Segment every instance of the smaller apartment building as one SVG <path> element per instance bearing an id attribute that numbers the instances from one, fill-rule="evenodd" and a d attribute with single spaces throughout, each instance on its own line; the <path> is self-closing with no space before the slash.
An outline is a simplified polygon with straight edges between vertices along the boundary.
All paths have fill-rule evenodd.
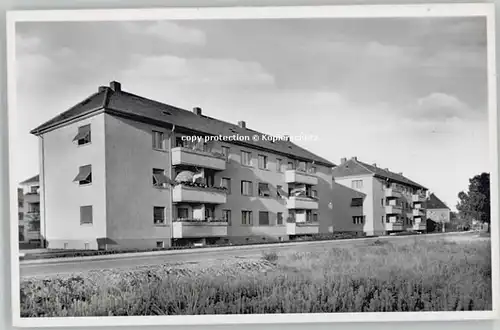
<path id="1" fill-rule="evenodd" d="M 345 198 L 347 204 L 332 203 L 333 186 L 332 171 L 334 164 L 292 143 L 289 139 L 270 141 L 263 138 L 269 136 L 248 128 L 245 121 L 233 124 L 206 116 L 199 107 L 188 111 L 125 92 L 119 82 L 112 82 L 109 87 L 100 87 L 97 92 L 65 112 L 34 129 L 32 133 L 39 137 L 40 149 L 40 179 L 42 187 L 41 203 L 42 231 L 51 248 L 99 249 L 164 247 L 187 242 L 204 242 L 217 240 L 246 241 L 286 240 L 302 235 L 361 229 L 361 220 L 351 223 L 351 217 L 364 211 L 359 206 L 351 207 L 351 195 Z M 343 207 L 347 207 L 347 221 L 336 221 Z M 349 194 L 360 195 L 349 188 Z"/>
<path id="2" fill-rule="evenodd" d="M 18 189 L 18 206 L 19 222 L 18 226 L 19 232 L 19 243 L 29 243 L 40 240 L 40 187 L 39 176 L 36 175 L 20 183 L 20 187 Z"/>
<path id="3" fill-rule="evenodd" d="M 333 175 L 335 183 L 354 189 L 365 194 L 363 205 L 364 218 L 363 229 L 366 235 L 382 235 L 389 233 L 411 230 L 421 232 L 426 231 L 426 219 L 425 204 L 427 188 L 407 178 L 401 173 L 395 173 L 386 168 L 380 168 L 375 164 L 371 165 L 361 162 L 355 156 L 348 160 L 343 158 L 340 165 L 333 169 Z"/>

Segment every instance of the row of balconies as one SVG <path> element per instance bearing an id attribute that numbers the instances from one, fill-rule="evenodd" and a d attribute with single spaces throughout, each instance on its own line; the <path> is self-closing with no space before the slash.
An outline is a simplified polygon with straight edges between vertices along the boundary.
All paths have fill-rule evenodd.
<path id="1" fill-rule="evenodd" d="M 216 237 L 224 237 L 228 235 L 228 223 L 221 221 L 214 221 L 210 222 L 206 221 L 175 221 L 173 224 L 173 238 L 193 238 Z M 280 227 L 283 228 L 283 235 L 304 235 L 319 234 L 319 224 L 307 222 L 308 223 L 287 223 L 283 226 Z"/>
<path id="2" fill-rule="evenodd" d="M 391 188 L 385 188 L 385 197 L 390 198 L 401 198 L 404 194 L 399 190 L 395 188 L 389 187 Z M 416 193 L 418 194 L 412 194 L 412 202 L 416 205 L 418 205 L 424 202 L 425 202 L 426 198 L 425 195 Z"/>
<path id="3" fill-rule="evenodd" d="M 192 186 L 188 186 L 180 184 L 175 186 L 173 189 L 173 203 L 197 203 L 220 204 L 225 204 L 227 200 L 227 194 L 224 190 L 215 188 Z M 286 205 L 287 209 L 299 209 L 314 210 L 319 208 L 318 200 L 310 197 L 295 196 L 291 196 L 286 199 Z"/>
<path id="4" fill-rule="evenodd" d="M 221 171 L 226 170 L 226 160 L 224 155 L 206 151 L 180 147 L 172 148 L 172 163 L 174 166 L 181 165 L 186 165 L 206 168 Z M 284 174 L 284 181 L 287 183 L 295 183 L 311 185 L 318 185 L 318 176 L 314 173 L 298 170 L 286 170 Z"/>

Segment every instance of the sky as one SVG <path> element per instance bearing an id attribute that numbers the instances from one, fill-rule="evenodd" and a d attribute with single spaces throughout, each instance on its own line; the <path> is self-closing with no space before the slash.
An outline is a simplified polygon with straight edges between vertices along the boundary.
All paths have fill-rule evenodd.
<path id="1" fill-rule="evenodd" d="M 22 22 L 16 24 L 16 53 L 19 148 L 23 151 L 16 160 L 20 181 L 38 173 L 38 140 L 29 131 L 97 91 L 98 87 L 114 80 L 121 82 L 123 90 L 186 109 L 201 107 L 206 115 L 235 123 L 243 119 L 249 128 L 270 134 L 313 135 L 318 138 L 296 143 L 335 163 L 340 163 L 340 158 L 357 156 L 359 160 L 398 172 L 427 187 L 452 208 L 456 205 L 458 192 L 467 189 L 469 177 L 489 170 L 487 93 L 486 20 L 480 17 L 459 18 L 357 18 L 184 21 L 112 22 Z"/>

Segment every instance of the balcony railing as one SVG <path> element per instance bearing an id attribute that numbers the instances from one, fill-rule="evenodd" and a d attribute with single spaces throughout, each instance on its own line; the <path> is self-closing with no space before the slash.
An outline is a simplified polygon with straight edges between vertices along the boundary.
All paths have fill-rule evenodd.
<path id="1" fill-rule="evenodd" d="M 396 188 L 390 187 L 389 188 L 385 188 L 385 197 L 392 198 L 398 198 L 402 197 L 402 191 Z"/>
<path id="2" fill-rule="evenodd" d="M 226 203 L 227 197 L 227 191 L 225 188 L 213 187 L 193 186 L 189 186 L 184 184 L 179 184 L 174 187 L 173 192 L 173 202 L 177 203 L 182 202 L 187 202 L 217 204 L 222 204 Z"/>
<path id="3" fill-rule="evenodd" d="M 224 220 L 213 220 L 183 219 L 176 219 L 173 223 L 173 238 L 192 238 L 215 237 L 222 237 L 227 236 L 227 232 L 228 222 Z"/>
<path id="4" fill-rule="evenodd" d="M 388 214 L 402 214 L 402 207 L 397 205 L 386 205 L 385 208 L 385 213 Z"/>
<path id="5" fill-rule="evenodd" d="M 413 194 L 412 197 L 412 201 L 415 203 L 421 203 L 425 202 L 426 198 L 425 195 L 421 194 Z"/>
<path id="6" fill-rule="evenodd" d="M 286 231 L 287 235 L 301 235 L 318 234 L 319 232 L 319 223 L 317 222 L 287 222 L 286 225 Z"/>
<path id="7" fill-rule="evenodd" d="M 298 196 L 291 196 L 287 199 L 286 203 L 286 207 L 289 209 L 311 209 L 311 210 L 319 208 L 319 204 L 317 199 L 312 197 Z"/>
<path id="8" fill-rule="evenodd" d="M 213 169 L 222 171 L 226 169 L 226 161 L 225 156 L 219 153 L 211 151 L 192 148 L 182 147 L 177 147 L 172 149 L 172 165 L 185 165 L 194 166 Z"/>
<path id="9" fill-rule="evenodd" d="M 424 223 L 419 223 L 415 222 L 412 227 L 413 230 L 417 230 L 419 231 L 426 230 L 426 224 Z"/>
<path id="10" fill-rule="evenodd" d="M 385 229 L 388 231 L 402 231 L 403 229 L 403 223 L 399 222 L 395 223 L 385 223 Z"/>
<path id="11" fill-rule="evenodd" d="M 312 185 L 317 185 L 318 183 L 318 178 L 315 172 L 314 172 L 310 170 L 309 171 L 297 169 L 289 169 L 285 171 L 285 182 L 288 183 L 298 183 Z"/>
<path id="12" fill-rule="evenodd" d="M 412 213 L 413 217 L 423 217 L 425 214 L 425 210 L 420 208 L 416 208 L 412 210 Z"/>

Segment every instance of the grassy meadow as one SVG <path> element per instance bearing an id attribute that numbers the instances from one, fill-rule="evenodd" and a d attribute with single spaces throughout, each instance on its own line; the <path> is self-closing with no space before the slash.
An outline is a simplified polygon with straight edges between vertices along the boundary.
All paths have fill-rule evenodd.
<path id="1" fill-rule="evenodd" d="M 492 310 L 490 244 L 489 238 L 476 237 L 471 234 L 443 237 L 408 237 L 388 240 L 384 239 L 341 244 L 311 251 L 303 247 L 291 247 L 285 251 L 263 253 L 260 258 L 231 260 L 217 265 L 161 265 L 129 270 L 107 270 L 56 278 L 38 279 L 21 279 L 21 317 L 81 316 L 172 315 L 214 314 L 370 312 Z"/>

